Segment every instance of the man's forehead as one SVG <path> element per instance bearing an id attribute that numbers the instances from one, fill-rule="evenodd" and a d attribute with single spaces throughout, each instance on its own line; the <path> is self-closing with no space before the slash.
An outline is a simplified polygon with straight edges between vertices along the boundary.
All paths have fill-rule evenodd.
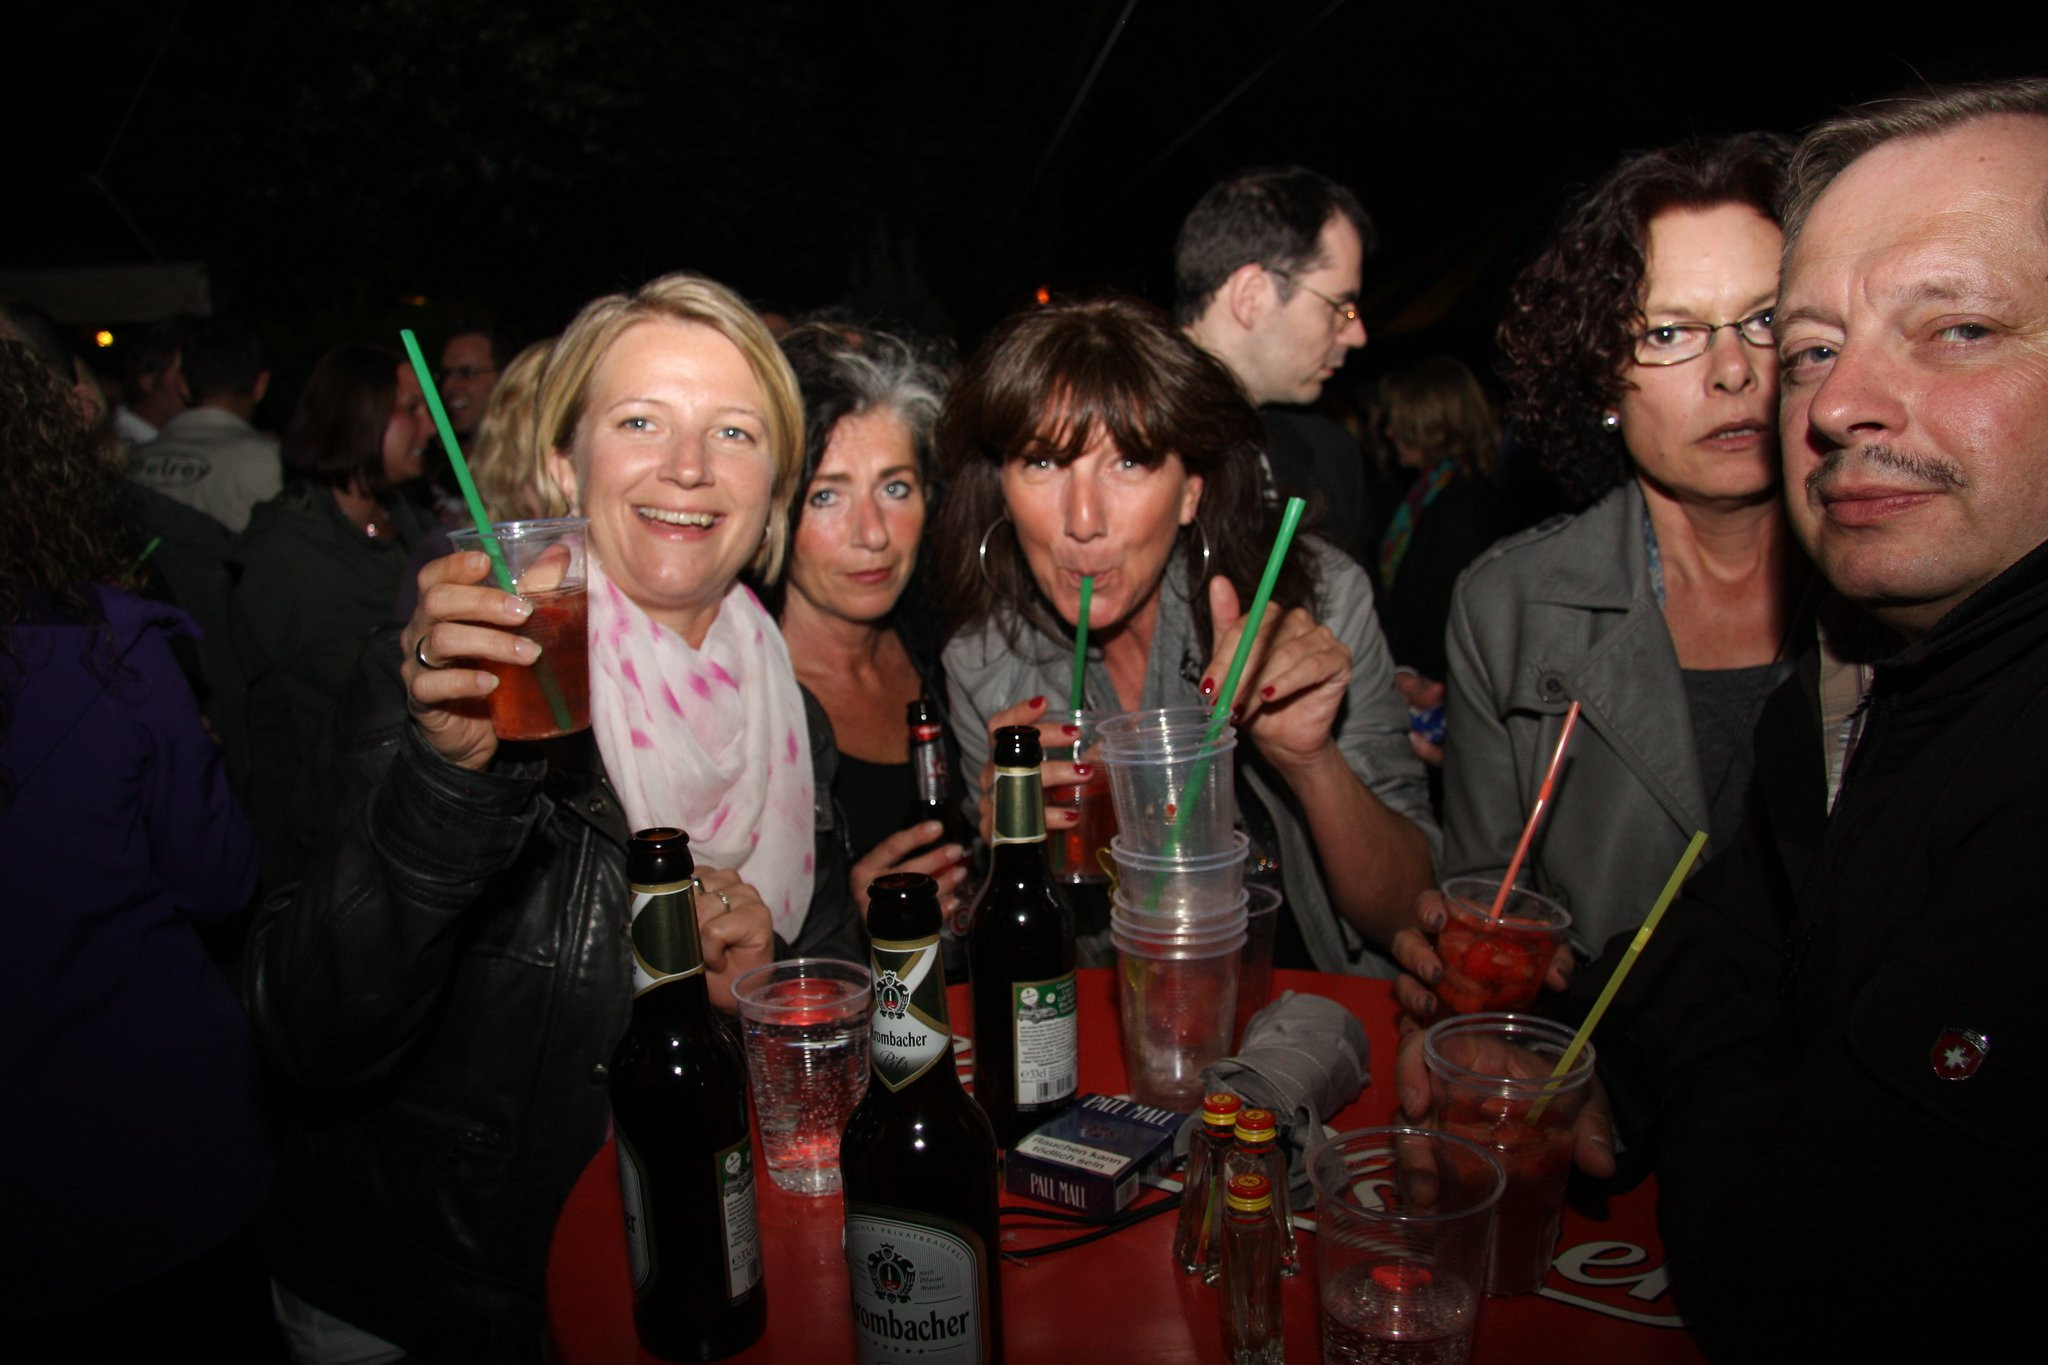
<path id="1" fill-rule="evenodd" d="M 1860 278 L 1874 271 L 1887 278 L 1865 281 L 1884 290 L 1959 296 L 1980 291 L 2021 266 L 2021 258 L 2048 254 L 2048 118 L 1996 115 L 1932 137 L 1902 138 L 1880 146 L 1846 167 L 1821 194 L 1785 257 L 1785 317 L 1798 313 L 1804 286 L 1846 273 Z"/>

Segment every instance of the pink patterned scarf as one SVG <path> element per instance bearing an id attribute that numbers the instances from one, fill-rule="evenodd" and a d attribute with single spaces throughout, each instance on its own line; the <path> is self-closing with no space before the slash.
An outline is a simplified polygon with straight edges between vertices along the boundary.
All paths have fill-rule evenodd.
<path id="1" fill-rule="evenodd" d="M 787 942 L 794 941 L 808 913 L 814 882 L 815 827 L 813 770 L 804 707 L 784 642 L 773 620 L 748 588 L 737 584 L 727 593 L 700 649 L 653 619 L 607 578 L 593 555 L 590 562 L 589 653 L 593 728 L 608 775 L 635 829 L 672 825 L 686 830 L 697 865 L 735 869 L 769 907 L 775 930 Z"/>

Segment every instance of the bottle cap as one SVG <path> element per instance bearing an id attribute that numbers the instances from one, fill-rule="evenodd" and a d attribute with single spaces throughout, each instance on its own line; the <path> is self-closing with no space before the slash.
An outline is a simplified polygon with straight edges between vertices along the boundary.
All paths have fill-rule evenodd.
<path id="1" fill-rule="evenodd" d="M 1042 744 L 1036 727 L 1025 726 L 1001 727 L 996 733 L 992 760 L 997 767 L 1038 767 L 1042 761 Z"/>
<path id="2" fill-rule="evenodd" d="M 1270 1209 L 1272 1202 L 1271 1184 L 1265 1175 L 1248 1173 L 1231 1178 L 1227 1187 L 1227 1202 L 1231 1211 L 1251 1213 Z"/>
<path id="3" fill-rule="evenodd" d="M 1276 1117 L 1271 1111 L 1257 1108 L 1246 1108 L 1239 1114 L 1234 1131 L 1237 1139 L 1248 1142 L 1259 1143 L 1273 1140 L 1276 1135 Z"/>
<path id="4" fill-rule="evenodd" d="M 1234 1127 L 1239 1112 L 1243 1106 L 1242 1100 L 1234 1094 L 1218 1091 L 1205 1095 L 1203 1106 L 1203 1119 L 1205 1126 L 1211 1128 L 1226 1129 Z"/>

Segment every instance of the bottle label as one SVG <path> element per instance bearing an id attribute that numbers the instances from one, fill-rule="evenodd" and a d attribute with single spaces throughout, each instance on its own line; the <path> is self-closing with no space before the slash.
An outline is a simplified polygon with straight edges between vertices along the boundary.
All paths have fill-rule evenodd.
<path id="1" fill-rule="evenodd" d="M 643 1172 L 638 1156 L 621 1131 L 617 1136 L 617 1159 L 620 1181 L 625 1230 L 629 1254 L 631 1281 L 636 1298 L 642 1293 L 650 1280 L 653 1268 L 652 1250 L 648 1234 Z"/>
<path id="2" fill-rule="evenodd" d="M 865 1365 L 912 1361 L 949 1365 L 968 1365 L 990 1359 L 993 1325 L 989 1311 L 988 1251 L 969 1227 L 929 1214 L 848 1202 L 845 1229 L 845 1246 L 852 1297 L 858 1359 Z"/>
<path id="3" fill-rule="evenodd" d="M 996 771 L 993 795 L 994 803 L 993 844 L 1043 842 L 1046 838 L 1042 789 L 1039 769 L 1032 767 L 1011 768 L 999 767 Z"/>
<path id="4" fill-rule="evenodd" d="M 1071 973 L 1045 981 L 1011 983 L 1017 1104 L 1021 1106 L 1050 1103 L 1073 1096 L 1078 1091 L 1078 1021 L 1076 977 Z"/>
<path id="5" fill-rule="evenodd" d="M 936 937 L 909 941 L 872 940 L 871 961 L 874 978 L 870 1041 L 873 1076 L 893 1092 L 903 1089 L 949 1055 L 951 1038 L 941 954 Z"/>
<path id="6" fill-rule="evenodd" d="M 696 914 L 694 879 L 682 882 L 633 888 L 630 935 L 634 951 L 634 993 L 636 997 L 654 986 L 702 973 L 704 968 Z"/>
<path id="7" fill-rule="evenodd" d="M 713 1155 L 715 1185 L 720 1201 L 727 1270 L 727 1298 L 737 1303 L 759 1284 L 761 1277 L 761 1256 L 755 1193 L 755 1172 L 750 1138 L 744 1135 L 735 1144 Z"/>
<path id="8" fill-rule="evenodd" d="M 916 790 L 921 801 L 928 803 L 943 803 L 946 795 L 947 770 L 941 725 L 919 725 L 913 729 L 912 762 Z"/>

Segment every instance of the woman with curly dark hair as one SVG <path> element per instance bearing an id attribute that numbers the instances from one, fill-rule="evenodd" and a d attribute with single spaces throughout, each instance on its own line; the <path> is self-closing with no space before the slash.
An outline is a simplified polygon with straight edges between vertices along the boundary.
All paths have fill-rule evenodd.
<path id="1" fill-rule="evenodd" d="M 1148 304 L 1111 299 L 1032 310 L 1003 323 L 968 363 L 948 400 L 938 437 L 948 488 L 937 542 L 942 593 L 962 627 L 943 653 L 965 765 L 987 794 L 990 738 L 996 726 L 1042 724 L 1049 696 L 1067 692 L 1081 577 L 1093 576 L 1085 706 L 1120 711 L 1209 701 L 1233 655 L 1279 516 L 1260 474 L 1261 423 L 1230 374 Z M 1391 975 L 1384 949 L 1429 878 L 1434 831 L 1422 769 L 1407 745 L 1407 721 L 1363 571 L 1328 545 L 1305 536 L 1290 555 L 1237 699 L 1239 805 L 1256 843 L 1277 863 L 1286 898 L 1276 955 L 1283 964 Z M 1048 789 L 1088 780 L 1071 762 L 1045 765 Z M 1053 830 L 1076 823 L 1071 806 L 1047 810 Z M 1047 747 L 1073 743 L 1047 722 Z"/>
<path id="2" fill-rule="evenodd" d="M 1499 543 L 1468 570 L 1454 596 L 1449 633 L 1444 873 L 1497 872 L 1509 862 L 1572 701 L 1583 705 L 1569 763 L 1525 872 L 1529 883 L 1569 904 L 1574 950 L 1589 955 L 1640 919 L 1696 829 L 1722 845 L 1738 823 L 1749 774 L 1749 736 L 1765 699 L 1785 671 L 1794 599 L 1806 565 L 1788 532 L 1780 491 L 1772 320 L 1782 242 L 1777 204 L 1786 144 L 1773 135 L 1751 134 L 1629 155 L 1568 210 L 1554 237 L 1519 279 L 1500 331 L 1512 416 L 1583 511 Z M 1424 923 L 1442 911 L 1425 900 Z"/>
<path id="3" fill-rule="evenodd" d="M 268 1187 L 271 1161 L 255 1094 L 255 1054 L 238 999 L 202 943 L 200 929 L 242 911 L 255 889 L 255 846 L 171 649 L 173 638 L 193 633 L 183 614 L 126 592 L 144 546 L 127 511 L 124 474 L 61 383 L 23 345 L 0 339 L 0 868 L 5 868 L 7 947 L 0 960 L 0 1198 L 9 1225 L 0 1262 L 0 1311 L 25 1339 L 92 1342 L 120 1355 L 155 1352 L 166 1339 L 206 1340 L 223 1357 L 262 1358 L 266 1298 L 248 1226 Z"/>

